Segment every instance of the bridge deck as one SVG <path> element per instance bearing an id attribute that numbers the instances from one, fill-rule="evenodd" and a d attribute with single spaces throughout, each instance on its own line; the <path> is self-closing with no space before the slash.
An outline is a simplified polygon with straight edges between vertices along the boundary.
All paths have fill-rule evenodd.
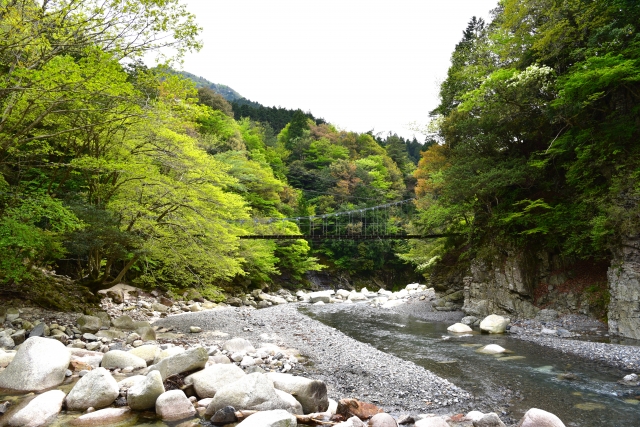
<path id="1" fill-rule="evenodd" d="M 370 235 L 357 235 L 352 235 L 249 235 L 239 236 L 240 239 L 274 240 L 300 239 L 309 240 L 366 240 L 389 239 L 399 240 L 402 239 L 425 239 L 445 237 L 451 236 L 453 234 L 431 234 L 427 235 L 407 234 Z"/>

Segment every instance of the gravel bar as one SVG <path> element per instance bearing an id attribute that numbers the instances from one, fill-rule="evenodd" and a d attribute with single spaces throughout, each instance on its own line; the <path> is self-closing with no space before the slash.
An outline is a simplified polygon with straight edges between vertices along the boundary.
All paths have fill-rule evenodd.
<path id="1" fill-rule="evenodd" d="M 228 333 L 232 337 L 243 337 L 255 344 L 269 340 L 279 345 L 299 350 L 302 356 L 308 359 L 303 372 L 296 372 L 307 377 L 324 381 L 327 385 L 330 397 L 337 400 L 349 397 L 377 404 L 392 414 L 424 412 L 463 411 L 477 407 L 471 395 L 448 381 L 413 363 L 375 349 L 370 345 L 359 342 L 334 329 L 308 317 L 298 311 L 298 304 L 287 304 L 256 310 L 244 308 L 229 308 L 170 316 L 156 321 L 155 325 L 174 328 L 186 334 L 185 338 L 192 344 L 212 344 L 214 340 L 207 337 L 207 333 L 216 330 Z M 203 334 L 188 334 L 190 325 L 203 328 Z"/>

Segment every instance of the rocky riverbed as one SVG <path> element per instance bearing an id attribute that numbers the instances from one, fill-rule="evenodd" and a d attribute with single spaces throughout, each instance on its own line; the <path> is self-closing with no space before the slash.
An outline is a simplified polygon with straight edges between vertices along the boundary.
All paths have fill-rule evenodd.
<path id="1" fill-rule="evenodd" d="M 16 386 L 34 380 L 20 375 L 33 371 L 42 376 L 42 369 L 36 364 L 51 365 L 51 357 L 38 363 L 23 354 L 33 345 L 58 346 L 43 353 L 60 353 L 60 361 L 53 377 L 44 375 L 40 381 L 69 385 L 24 399 L 12 397 L 0 406 L 0 425 L 23 425 L 24 405 L 46 405 L 51 413 L 40 425 L 55 422 L 82 424 L 81 414 L 94 421 L 101 415 L 110 420 L 126 417 L 129 411 L 155 407 L 148 400 L 159 401 L 155 408 L 160 419 L 183 413 L 195 425 L 203 423 L 228 403 L 241 410 L 283 410 L 289 414 L 270 414 L 281 421 L 254 425 L 278 425 L 293 414 L 301 417 L 314 411 L 319 419 L 329 419 L 342 410 L 343 427 L 359 425 L 357 419 L 348 419 L 358 405 L 392 414 L 396 420 L 379 416 L 369 421 L 371 427 L 402 424 L 421 426 L 504 426 L 496 415 L 489 414 L 501 403 L 491 399 L 476 401 L 468 392 L 416 365 L 357 341 L 300 313 L 296 302 L 315 305 L 359 303 L 362 310 L 392 310 L 429 320 L 457 322 L 478 326 L 481 320 L 467 317 L 423 285 L 413 284 L 399 292 L 336 291 L 266 294 L 259 291 L 228 301 L 236 307 L 201 300 L 173 301 L 160 294 L 148 294 L 134 288 L 119 286 L 104 293 L 102 304 L 104 311 L 91 316 L 55 313 L 29 308 L 0 310 L 0 319 L 4 324 L 0 336 L 0 384 L 8 389 L 39 393 L 44 387 Z M 535 341 L 630 370 L 638 371 L 638 347 L 570 340 L 588 325 L 579 319 L 568 322 L 553 313 L 544 313 L 547 318 L 530 321 L 497 320 L 517 338 Z M 246 399 L 221 401 L 211 407 L 216 390 L 203 391 L 206 384 L 218 381 L 234 382 L 227 377 L 221 381 L 213 372 L 221 365 L 234 366 L 237 379 L 247 377 L 239 393 L 244 397 L 252 386 L 267 392 L 273 402 L 264 406 L 247 404 Z M 293 394 L 299 399 L 299 391 L 277 386 L 272 374 L 299 379 L 307 384 L 321 384 L 325 399 L 333 398 L 333 406 L 318 404 L 313 410 L 297 408 Z M 551 425 L 564 425 L 550 414 L 534 411 L 521 422 L 522 426 L 538 425 L 539 417 L 547 417 Z M 107 391 L 96 404 L 87 390 L 94 390 L 95 383 Z M 244 427 L 255 423 L 257 418 L 253 414 L 240 424 Z M 361 417 L 367 421 L 373 413 L 369 412 Z M 199 375 L 207 379 L 194 381 Z M 251 414 L 233 413 L 242 417 Z"/>

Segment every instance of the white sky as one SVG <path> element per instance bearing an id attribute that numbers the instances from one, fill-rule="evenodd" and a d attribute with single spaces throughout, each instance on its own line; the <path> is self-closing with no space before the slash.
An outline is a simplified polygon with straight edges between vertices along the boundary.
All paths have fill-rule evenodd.
<path id="1" fill-rule="evenodd" d="M 375 133 L 392 131 L 406 137 L 413 137 L 410 123 L 427 124 L 428 112 L 438 105 L 438 85 L 446 76 L 451 54 L 469 20 L 474 15 L 488 20 L 490 10 L 496 6 L 498 0 L 396 0 L 392 1 L 328 0 L 184 0 L 202 28 L 203 50 L 186 56 L 183 69 L 217 83 L 228 85 L 243 96 L 266 106 L 279 106 L 307 111 L 345 130 L 363 132 L 374 129 Z"/>

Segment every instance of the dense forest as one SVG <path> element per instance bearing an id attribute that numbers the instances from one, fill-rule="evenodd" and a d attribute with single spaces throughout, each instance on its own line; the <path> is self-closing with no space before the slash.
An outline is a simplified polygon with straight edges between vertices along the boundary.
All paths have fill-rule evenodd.
<path id="1" fill-rule="evenodd" d="M 245 290 L 271 283 L 294 287 L 306 284 L 305 273 L 324 269 L 336 277 L 379 279 L 389 287 L 416 270 L 428 277 L 439 265 L 462 265 L 468 260 L 508 250 L 546 251 L 575 259 L 608 260 L 613 249 L 639 230 L 640 120 L 640 4 L 633 0 L 500 0 L 489 24 L 473 17 L 454 51 L 426 142 L 407 140 L 392 133 L 384 135 L 339 130 L 308 112 L 266 106 L 247 100 L 228 87 L 169 67 L 187 51 L 199 49 L 198 26 L 179 0 L 117 1 L 71 0 L 44 3 L 33 0 L 0 0 L 0 284 L 3 291 L 26 292 L 44 273 L 53 270 L 95 290 L 121 281 L 173 291 L 194 287 L 211 299 L 221 298 L 223 291 Z M 422 233 L 445 232 L 452 237 L 428 241 L 275 241 L 242 240 L 238 237 L 271 225 L 249 219 L 302 217 L 360 209 L 417 196 L 412 228 Z M 148 68 L 141 60 L 155 52 L 164 65 Z M 300 234 L 298 223 L 283 221 L 286 234 Z M 408 218 L 384 218 L 392 228 Z M 170 47 L 174 58 L 160 56 Z"/>
<path id="2" fill-rule="evenodd" d="M 404 267 L 394 254 L 401 242 L 371 243 L 342 242 L 311 247 L 306 240 L 268 241 L 239 240 L 238 236 L 256 231 L 252 218 L 279 218 L 335 212 L 406 198 L 413 187 L 413 174 L 422 144 L 390 134 L 386 137 L 342 131 L 299 110 L 266 109 L 289 117 L 281 127 L 276 123 L 282 116 L 258 119 L 254 112 L 266 108 L 248 103 L 250 110 L 235 108 L 217 91 L 236 92 L 222 85 L 214 87 L 188 73 L 177 73 L 165 66 L 147 68 L 141 58 L 170 46 L 178 59 L 185 51 L 199 48 L 197 25 L 178 0 L 140 2 L 124 0 L 109 2 L 70 0 L 54 2 L 0 1 L 1 32 L 0 55 L 0 282 L 4 291 L 30 290 L 44 272 L 55 271 L 95 290 L 123 281 L 145 287 L 159 287 L 172 291 L 195 287 L 212 300 L 222 297 L 221 291 L 247 290 L 285 276 L 288 286 L 304 285 L 304 273 L 327 267 L 350 274 L 372 275 L 378 269 Z M 297 224 L 286 220 L 286 234 L 300 234 Z"/>
<path id="3" fill-rule="evenodd" d="M 510 250 L 535 252 L 543 251 L 574 260 L 610 260 L 614 249 L 620 247 L 626 237 L 639 232 L 640 160 L 640 3 L 634 0 L 502 0 L 493 12 L 491 24 L 473 17 L 453 53 L 447 77 L 440 89 L 441 104 L 433 111 L 432 131 L 438 142 L 423 154 L 416 172 L 420 217 L 415 224 L 423 230 L 444 230 L 461 234 L 457 237 L 431 242 L 415 242 L 403 257 L 416 263 L 421 271 L 429 272 L 446 263 L 455 264 L 479 257 L 492 257 Z"/>

